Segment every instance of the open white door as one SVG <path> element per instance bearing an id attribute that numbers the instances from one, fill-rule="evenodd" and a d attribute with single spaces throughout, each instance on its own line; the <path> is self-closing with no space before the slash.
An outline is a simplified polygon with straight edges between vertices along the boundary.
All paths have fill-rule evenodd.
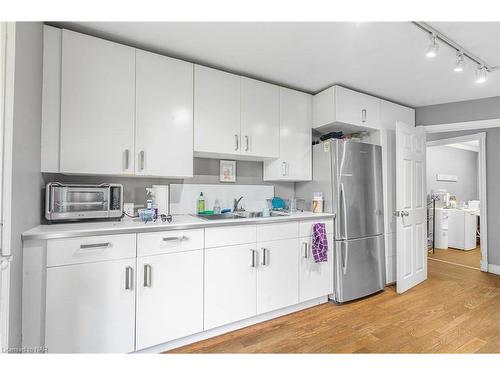
<path id="1" fill-rule="evenodd" d="M 397 292 L 402 293 L 427 279 L 427 258 L 426 191 L 426 137 L 423 128 L 410 126 L 401 122 L 397 122 L 396 127 L 396 194 L 397 238 Z"/>

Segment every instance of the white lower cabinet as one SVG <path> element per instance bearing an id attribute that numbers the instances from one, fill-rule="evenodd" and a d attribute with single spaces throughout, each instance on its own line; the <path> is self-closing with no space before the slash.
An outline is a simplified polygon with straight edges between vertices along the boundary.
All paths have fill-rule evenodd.
<path id="1" fill-rule="evenodd" d="M 135 309 L 135 258 L 55 267 L 48 267 L 47 272 L 45 342 L 49 353 L 121 353 L 134 351 Z"/>
<path id="2" fill-rule="evenodd" d="M 300 238 L 299 273 L 299 301 L 303 302 L 333 293 L 333 250 L 334 242 L 333 235 L 329 234 L 328 237 L 328 262 L 315 263 L 312 252 L 312 237 L 306 237 Z"/>
<path id="3" fill-rule="evenodd" d="M 142 349 L 192 334 L 203 331 L 203 250 L 198 250 L 140 257 L 137 260 L 137 287 L 136 322 L 136 350 Z"/>
<path id="4" fill-rule="evenodd" d="M 207 249 L 205 251 L 205 279 L 204 298 L 205 302 L 204 315 L 204 324 L 205 330 L 247 318 L 256 315 L 256 292 L 257 260 L 255 245 L 245 244 Z"/>
<path id="5" fill-rule="evenodd" d="M 292 239 L 262 242 L 258 243 L 259 255 L 259 259 L 257 275 L 257 314 L 265 313 L 292 305 L 299 303 L 298 251 L 299 245 L 297 238 Z"/>

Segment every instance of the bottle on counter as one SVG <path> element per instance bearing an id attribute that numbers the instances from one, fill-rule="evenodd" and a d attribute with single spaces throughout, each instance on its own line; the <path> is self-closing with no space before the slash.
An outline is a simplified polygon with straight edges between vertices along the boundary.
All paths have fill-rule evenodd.
<path id="1" fill-rule="evenodd" d="M 221 212 L 221 207 L 218 199 L 216 199 L 214 205 L 213 210 L 214 214 L 220 214 Z"/>
<path id="2" fill-rule="evenodd" d="M 323 211 L 323 193 L 321 192 L 314 192 L 312 203 L 312 212 L 315 213 L 322 213 Z"/>
<path id="3" fill-rule="evenodd" d="M 197 213 L 199 214 L 204 212 L 205 210 L 205 199 L 203 195 L 203 192 L 201 192 L 199 198 L 198 196 L 197 205 Z"/>

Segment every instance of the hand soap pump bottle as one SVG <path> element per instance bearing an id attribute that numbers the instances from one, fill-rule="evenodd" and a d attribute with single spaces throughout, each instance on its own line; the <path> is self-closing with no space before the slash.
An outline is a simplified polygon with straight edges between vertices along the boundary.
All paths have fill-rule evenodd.
<path id="1" fill-rule="evenodd" d="M 204 212 L 205 210 L 205 199 L 203 195 L 203 192 L 201 192 L 199 198 L 198 196 L 197 207 L 197 213 L 199 214 Z"/>

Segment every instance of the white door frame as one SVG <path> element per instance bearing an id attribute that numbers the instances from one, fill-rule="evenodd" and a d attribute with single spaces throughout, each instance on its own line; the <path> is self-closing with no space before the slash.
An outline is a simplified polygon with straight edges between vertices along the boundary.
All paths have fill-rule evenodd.
<path id="1" fill-rule="evenodd" d="M 15 40 L 16 24 L 12 22 L 0 22 L 0 279 L 0 351 L 8 349 L 9 319 L 10 269 L 11 251 L 11 229 L 10 225 L 12 181 L 12 154 L 14 87 L 15 57 Z"/>
<path id="2" fill-rule="evenodd" d="M 481 271 L 488 272 L 488 263 L 487 216 L 487 184 L 486 161 L 486 133 L 483 132 L 456 137 L 446 138 L 427 142 L 427 147 L 441 146 L 454 143 L 458 143 L 475 140 L 479 140 L 479 199 L 481 207 L 480 221 L 481 233 L 481 262 L 480 267 Z"/>

